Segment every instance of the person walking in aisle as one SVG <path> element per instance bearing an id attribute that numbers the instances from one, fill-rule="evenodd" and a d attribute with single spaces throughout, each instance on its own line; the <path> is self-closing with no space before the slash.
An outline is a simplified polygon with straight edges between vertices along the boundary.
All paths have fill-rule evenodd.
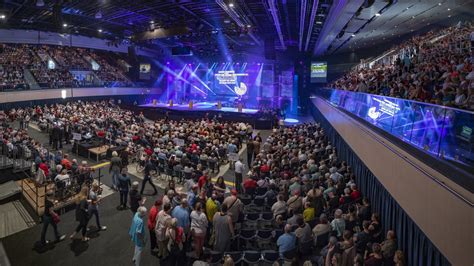
<path id="1" fill-rule="evenodd" d="M 116 208 L 119 210 L 123 210 L 127 208 L 127 199 L 130 187 L 131 187 L 131 182 L 130 178 L 127 174 L 127 169 L 122 169 L 122 173 L 119 177 L 119 185 L 120 201 L 120 205 Z"/>
<path id="2" fill-rule="evenodd" d="M 99 207 L 98 207 L 101 200 L 101 198 L 98 194 L 100 189 L 98 183 L 94 182 L 90 191 L 89 192 L 89 202 L 90 202 L 88 210 L 88 218 L 91 219 L 93 215 L 95 216 L 96 220 L 97 230 L 102 231 L 106 230 L 108 228 L 105 226 L 101 226 L 99 216 Z"/>
<path id="3" fill-rule="evenodd" d="M 235 175 L 235 186 L 238 190 L 238 192 L 242 192 L 241 191 L 240 187 L 241 189 L 242 179 L 245 165 L 242 163 L 242 158 L 238 157 L 240 158 L 235 162 L 235 171 L 234 169 Z"/>
<path id="4" fill-rule="evenodd" d="M 76 202 L 76 219 L 79 223 L 72 235 L 70 237 L 72 240 L 78 232 L 81 231 L 82 235 L 82 241 L 86 242 L 90 239 L 86 236 L 88 220 L 88 203 L 87 199 L 88 187 L 84 186 L 76 197 L 75 204 Z"/>
<path id="5" fill-rule="evenodd" d="M 118 180 L 120 173 L 121 168 L 122 170 L 122 161 L 120 157 L 118 157 L 118 153 L 115 151 L 112 152 L 112 157 L 110 163 L 109 171 L 112 176 L 112 179 L 113 189 L 117 190 L 118 188 Z"/>
<path id="6" fill-rule="evenodd" d="M 57 228 L 57 221 L 52 217 L 56 217 L 58 216 L 54 211 L 53 209 L 54 205 L 52 201 L 51 201 L 54 194 L 52 191 L 49 191 L 46 196 L 45 201 L 45 208 L 44 213 L 42 218 L 43 224 L 43 225 L 41 233 L 41 245 L 45 245 L 49 243 L 49 242 L 46 238 L 47 229 L 50 224 L 53 228 L 55 236 L 57 242 L 64 240 L 66 236 L 64 235 L 60 235 Z"/>
<path id="7" fill-rule="evenodd" d="M 158 214 L 162 205 L 162 201 L 161 199 L 157 199 L 154 204 L 150 210 L 148 218 L 148 227 L 150 235 L 150 243 L 151 253 L 154 253 L 158 246 L 157 244 L 157 240 L 155 230 L 156 222 Z"/>
<path id="8" fill-rule="evenodd" d="M 145 186 L 147 182 L 151 185 L 154 191 L 155 192 L 151 195 L 156 195 L 158 192 L 151 178 L 151 171 L 155 168 L 152 162 L 151 161 L 150 157 L 147 157 L 145 163 L 144 174 L 144 178 L 142 182 L 141 191 L 140 189 L 140 194 L 143 194 Z"/>
<path id="9" fill-rule="evenodd" d="M 135 246 L 134 255 L 132 261 L 135 266 L 139 266 L 141 261 L 141 255 L 144 248 L 146 244 L 146 240 L 145 225 L 144 218 L 146 215 L 147 210 L 144 206 L 140 206 L 134 216 L 132 222 L 129 232 L 129 234 Z"/>

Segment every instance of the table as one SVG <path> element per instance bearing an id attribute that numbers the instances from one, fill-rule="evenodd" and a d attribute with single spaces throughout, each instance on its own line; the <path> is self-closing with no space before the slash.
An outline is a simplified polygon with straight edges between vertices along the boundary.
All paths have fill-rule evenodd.
<path id="1" fill-rule="evenodd" d="M 91 159 L 91 154 L 94 154 L 96 157 L 96 161 L 99 162 L 100 157 L 104 155 L 106 155 L 107 151 L 110 147 L 109 145 L 104 145 L 97 147 L 88 149 L 89 153 L 89 154 L 88 158 Z"/>

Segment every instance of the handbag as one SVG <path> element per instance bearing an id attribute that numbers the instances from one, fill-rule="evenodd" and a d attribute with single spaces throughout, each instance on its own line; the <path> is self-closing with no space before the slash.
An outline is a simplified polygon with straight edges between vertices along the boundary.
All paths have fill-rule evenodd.
<path id="1" fill-rule="evenodd" d="M 51 214 L 53 222 L 56 224 L 58 224 L 60 222 L 60 218 L 58 214 L 56 212 L 52 212 Z"/>

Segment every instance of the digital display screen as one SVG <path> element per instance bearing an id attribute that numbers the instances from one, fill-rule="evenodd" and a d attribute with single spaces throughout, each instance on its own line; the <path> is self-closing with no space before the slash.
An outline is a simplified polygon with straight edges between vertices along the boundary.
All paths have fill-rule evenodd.
<path id="1" fill-rule="evenodd" d="M 248 90 L 248 73 L 237 73 L 233 70 L 227 70 L 223 71 L 219 71 L 213 75 L 215 78 L 214 87 L 223 94 L 231 93 L 235 93 L 236 95 L 241 96 L 246 94 Z"/>
<path id="2" fill-rule="evenodd" d="M 148 80 L 150 79 L 150 75 L 151 65 L 147 63 L 140 63 L 139 74 L 139 78 L 142 80 Z"/>
<path id="3" fill-rule="evenodd" d="M 311 79 L 311 83 L 325 83 L 327 79 L 327 62 L 312 62 L 311 65 L 311 70 L 310 75 Z"/>

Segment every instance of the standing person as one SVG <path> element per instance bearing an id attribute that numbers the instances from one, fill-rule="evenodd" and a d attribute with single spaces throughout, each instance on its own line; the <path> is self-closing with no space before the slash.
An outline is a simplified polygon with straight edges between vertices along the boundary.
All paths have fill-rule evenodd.
<path id="1" fill-rule="evenodd" d="M 93 214 L 95 216 L 96 220 L 97 230 L 102 231 L 106 230 L 108 228 L 105 226 L 101 226 L 99 216 L 99 212 L 98 207 L 101 200 L 101 198 L 98 194 L 100 188 L 98 184 L 94 182 L 90 191 L 89 192 L 89 202 L 90 202 L 88 210 L 88 218 L 91 219 Z"/>
<path id="2" fill-rule="evenodd" d="M 50 224 L 53 228 L 55 236 L 57 242 L 61 241 L 65 239 L 65 235 L 60 235 L 57 229 L 57 225 L 55 221 L 53 220 L 53 216 L 57 216 L 53 209 L 54 205 L 52 201 L 51 201 L 54 194 L 52 191 L 49 191 L 46 196 L 45 201 L 45 208 L 44 213 L 42 218 L 43 224 L 42 230 L 41 233 L 41 245 L 45 245 L 49 243 L 50 242 L 45 239 L 46 235 L 47 229 Z"/>
<path id="3" fill-rule="evenodd" d="M 129 234 L 135 246 L 134 256 L 133 256 L 132 260 L 135 266 L 139 266 L 141 259 L 141 255 L 143 248 L 146 244 L 146 238 L 144 218 L 146 214 L 147 209 L 143 206 L 138 208 L 138 209 L 133 218 L 131 226 L 129 232 Z"/>
<path id="4" fill-rule="evenodd" d="M 255 145 L 254 147 L 254 143 L 250 138 L 247 142 L 247 163 L 249 167 L 249 169 L 252 163 L 254 153 Z"/>
<path id="5" fill-rule="evenodd" d="M 126 149 L 121 152 L 120 156 L 121 160 L 121 164 L 122 170 L 128 168 L 129 160 L 129 148 L 127 147 Z"/>
<path id="6" fill-rule="evenodd" d="M 232 218 L 227 214 L 227 205 L 222 204 L 221 207 L 221 211 L 215 214 L 213 220 L 213 224 L 215 237 L 215 241 L 213 249 L 216 251 L 223 253 L 229 251 L 232 239 L 234 235 L 234 230 L 232 222 Z"/>
<path id="7" fill-rule="evenodd" d="M 238 190 L 238 192 L 241 192 L 242 176 L 243 176 L 244 168 L 244 164 L 240 161 L 242 161 L 242 158 L 238 157 L 240 158 L 235 162 L 235 186 Z"/>
<path id="8" fill-rule="evenodd" d="M 88 187 L 84 186 L 76 197 L 75 201 L 76 205 L 76 219 L 79 223 L 72 235 L 70 237 L 72 240 L 78 232 L 81 231 L 82 237 L 82 241 L 86 242 L 90 238 L 86 237 L 88 218 L 88 204 L 87 199 Z"/>
<path id="9" fill-rule="evenodd" d="M 127 170 L 123 168 L 121 176 L 119 178 L 119 185 L 120 201 L 120 205 L 116 208 L 119 210 L 123 210 L 127 208 L 127 199 L 130 187 L 131 187 L 131 182 L 130 178 L 127 174 Z"/>
<path id="10" fill-rule="evenodd" d="M 191 233 L 193 238 L 194 244 L 194 248 L 196 256 L 199 259 L 202 253 L 202 250 L 206 236 L 208 225 L 208 220 L 205 213 L 202 210 L 202 206 L 200 202 L 195 203 L 195 209 L 191 213 Z"/>
<path id="11" fill-rule="evenodd" d="M 115 151 L 112 152 L 112 157 L 110 163 L 109 171 L 112 176 L 112 181 L 113 187 L 116 191 L 118 188 L 118 180 L 121 168 L 122 168 L 122 163 L 121 158 L 118 157 L 118 153 Z"/>
<path id="12" fill-rule="evenodd" d="M 164 203 L 163 206 L 163 210 L 161 210 L 158 214 L 157 220 L 156 221 L 155 230 L 158 246 L 158 257 L 166 257 L 168 254 L 167 250 L 167 246 L 166 229 L 171 219 L 172 219 L 170 215 L 171 210 L 171 206 L 170 203 Z"/>
<path id="13" fill-rule="evenodd" d="M 139 207 L 144 204 L 145 199 L 138 191 L 139 182 L 135 181 L 132 184 L 131 189 L 129 193 L 130 203 L 130 208 L 132 212 L 132 213 L 136 213 Z"/>
<path id="14" fill-rule="evenodd" d="M 147 157 L 145 163 L 144 174 L 144 178 L 142 182 L 140 193 L 141 194 L 143 194 L 145 186 L 147 182 L 151 185 L 154 191 L 155 192 L 151 195 L 155 195 L 158 193 L 156 188 L 151 178 L 151 172 L 154 168 L 154 166 L 152 162 L 151 161 L 150 157 Z"/>
<path id="15" fill-rule="evenodd" d="M 151 209 L 148 218 L 148 227 L 150 235 L 150 244 L 151 252 L 153 253 L 157 247 L 157 240 L 156 238 L 155 227 L 158 214 L 162 205 L 162 201 L 159 199 L 157 199 Z"/>

